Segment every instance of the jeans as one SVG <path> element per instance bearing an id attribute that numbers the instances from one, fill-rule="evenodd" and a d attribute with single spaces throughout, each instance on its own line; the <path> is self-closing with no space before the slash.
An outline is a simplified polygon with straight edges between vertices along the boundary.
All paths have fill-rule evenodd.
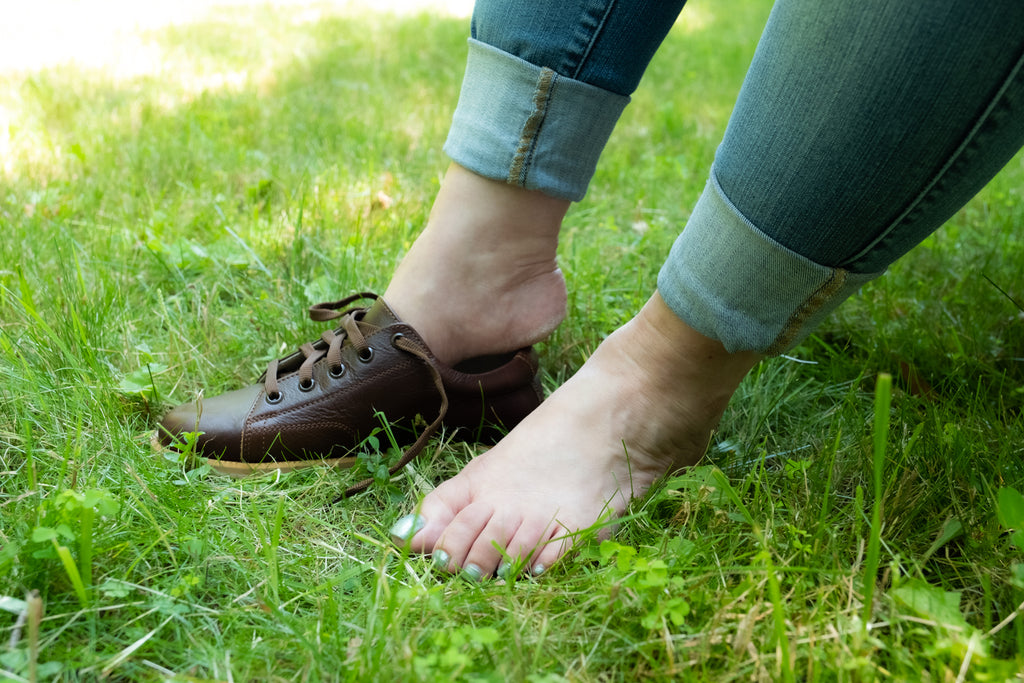
<path id="1" fill-rule="evenodd" d="M 931 233 L 972 197 L 1024 144 L 1024 2 L 999 0 L 979 5 L 968 0 L 910 3 L 899 0 L 778 0 L 760 41 L 702 194 L 659 274 L 658 289 L 665 302 L 687 324 L 733 351 L 783 352 L 800 342 L 829 312 Z M 454 161 L 482 175 L 575 201 L 582 198 L 605 143 L 649 60 L 668 31 L 681 4 L 623 0 L 556 2 L 478 0 L 465 82 L 445 149 Z"/>
<path id="2" fill-rule="evenodd" d="M 582 200 L 599 156 L 646 67 L 680 12 L 685 0 L 478 0 L 475 5 L 466 74 L 445 151 L 455 162 L 483 176 L 574 201 Z"/>

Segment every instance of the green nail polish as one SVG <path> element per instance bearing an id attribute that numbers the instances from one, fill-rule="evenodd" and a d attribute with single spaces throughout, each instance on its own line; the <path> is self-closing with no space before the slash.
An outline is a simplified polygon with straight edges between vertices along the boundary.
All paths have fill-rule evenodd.
<path id="1" fill-rule="evenodd" d="M 483 573 L 481 568 L 473 563 L 469 563 L 463 568 L 462 573 L 465 577 L 475 582 L 479 582 L 483 578 Z"/>
<path id="2" fill-rule="evenodd" d="M 432 561 L 435 566 L 442 569 L 447 569 L 450 559 L 450 555 L 446 552 L 442 550 L 437 550 L 432 553 Z"/>
<path id="3" fill-rule="evenodd" d="M 534 565 L 531 571 L 533 576 L 539 576 L 543 574 L 546 570 L 545 564 L 539 563 Z"/>
<path id="4" fill-rule="evenodd" d="M 404 545 L 414 535 L 424 528 L 426 524 L 426 520 L 421 516 L 414 514 L 409 514 L 398 519 L 390 530 L 390 534 L 393 541 L 396 545 Z"/>
<path id="5" fill-rule="evenodd" d="M 512 567 L 511 563 L 503 560 L 497 569 L 496 574 L 500 579 L 507 579 Z"/>

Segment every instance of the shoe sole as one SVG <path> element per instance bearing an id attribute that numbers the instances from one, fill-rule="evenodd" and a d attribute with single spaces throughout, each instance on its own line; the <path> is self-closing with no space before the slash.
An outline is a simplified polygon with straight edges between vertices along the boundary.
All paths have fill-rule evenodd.
<path id="1" fill-rule="evenodd" d="M 215 471 L 236 478 L 243 478 L 272 471 L 287 472 L 314 467 L 324 467 L 344 469 L 353 467 L 357 460 L 354 456 L 340 458 L 294 461 L 282 461 L 262 463 L 251 463 L 219 460 L 210 458 L 204 458 L 205 462 Z"/>
<path id="2" fill-rule="evenodd" d="M 357 461 L 357 457 L 346 457 L 291 461 L 278 461 L 259 463 L 251 463 L 216 459 L 197 456 L 198 460 L 203 461 L 216 472 L 236 478 L 244 478 L 273 471 L 288 472 L 313 467 L 323 467 L 345 469 L 353 467 Z M 154 451 L 160 453 L 167 451 L 181 452 L 160 442 L 159 432 L 154 432 L 150 441 L 151 446 Z"/>

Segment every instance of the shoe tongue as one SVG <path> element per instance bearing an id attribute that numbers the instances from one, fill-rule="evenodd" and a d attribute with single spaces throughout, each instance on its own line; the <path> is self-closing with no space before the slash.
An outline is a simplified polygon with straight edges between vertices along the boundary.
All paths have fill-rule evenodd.
<path id="1" fill-rule="evenodd" d="M 394 324 L 400 322 L 397 316 L 384 301 L 382 298 L 377 298 L 362 317 L 361 322 L 378 328 L 383 328 Z"/>

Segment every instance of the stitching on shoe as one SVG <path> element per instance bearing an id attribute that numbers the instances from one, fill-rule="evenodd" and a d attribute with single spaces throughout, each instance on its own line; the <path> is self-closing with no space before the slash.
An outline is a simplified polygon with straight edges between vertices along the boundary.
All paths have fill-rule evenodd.
<path id="1" fill-rule="evenodd" d="M 262 452 L 264 458 L 280 435 L 279 430 L 263 427 L 261 428 L 254 428 L 252 436 L 261 446 L 256 452 Z M 295 426 L 300 432 L 317 431 L 328 429 L 342 431 L 349 439 L 356 434 L 351 428 L 343 423 L 318 421 Z M 293 456 L 292 462 L 307 461 L 313 461 L 317 458 L 301 458 Z M 333 453 L 338 446 L 337 444 L 331 447 L 326 453 Z M 354 447 L 342 449 L 346 452 L 354 451 Z M 304 451 L 300 448 L 298 453 L 307 452 L 311 453 L 319 451 Z M 263 460 L 258 462 L 267 462 Z M 243 460 L 242 462 L 250 462 Z"/>
<path id="2" fill-rule="evenodd" d="M 265 393 L 259 390 L 255 395 L 246 414 L 246 418 L 242 422 L 239 444 L 239 452 L 238 456 L 240 461 L 244 462 L 244 458 L 246 438 L 248 429 L 251 425 L 253 418 L 253 414 L 262 397 Z"/>

